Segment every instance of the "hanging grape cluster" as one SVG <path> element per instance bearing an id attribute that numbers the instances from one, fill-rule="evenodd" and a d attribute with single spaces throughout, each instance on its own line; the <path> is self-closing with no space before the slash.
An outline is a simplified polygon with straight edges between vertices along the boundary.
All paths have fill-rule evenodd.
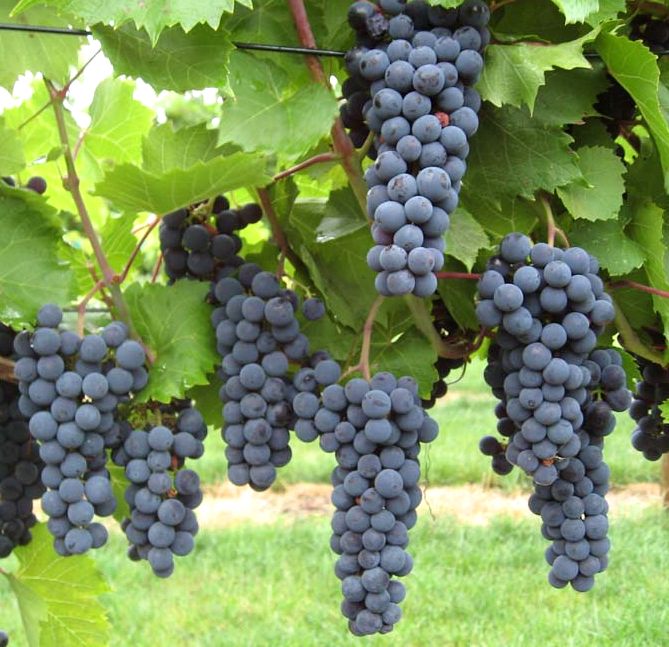
<path id="1" fill-rule="evenodd" d="M 641 373 L 642 379 L 637 382 L 633 400 L 630 410 L 630 415 L 636 423 L 636 427 L 632 435 L 632 444 L 634 448 L 641 452 L 647 460 L 656 461 L 669 451 L 669 423 L 665 422 L 660 406 L 669 399 L 669 369 L 652 362 L 643 358 L 636 358 Z"/>

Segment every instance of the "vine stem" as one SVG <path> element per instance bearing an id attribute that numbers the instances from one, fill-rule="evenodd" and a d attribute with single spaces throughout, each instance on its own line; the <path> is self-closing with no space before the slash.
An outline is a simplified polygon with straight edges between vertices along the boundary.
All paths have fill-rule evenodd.
<path id="1" fill-rule="evenodd" d="M 563 241 L 567 247 L 570 247 L 570 243 L 564 231 L 556 226 L 554 215 L 550 204 L 546 196 L 541 196 L 540 200 L 543 206 L 546 218 L 547 234 L 547 242 L 549 246 L 554 247 L 556 236 L 559 236 Z"/>
<path id="2" fill-rule="evenodd" d="M 453 280 L 479 280 L 482 274 L 474 273 L 446 272 L 439 272 L 435 275 L 438 279 Z"/>
<path id="3" fill-rule="evenodd" d="M 287 258 L 297 267 L 302 265 L 300 260 L 290 247 L 284 233 L 273 205 L 267 188 L 258 188 L 257 194 L 265 215 L 269 221 L 273 236 L 281 252 L 279 263 L 277 267 L 277 276 L 283 276 L 285 260 Z"/>
<path id="4" fill-rule="evenodd" d="M 340 159 L 343 168 L 347 176 L 352 189 L 360 205 L 363 216 L 366 212 L 366 202 L 367 188 L 363 177 L 359 159 L 354 146 L 347 134 L 341 119 L 337 117 L 331 131 L 334 151 Z M 303 0 L 287 0 L 295 25 L 299 41 L 304 47 L 316 50 L 317 46 Z M 314 80 L 324 85 L 330 90 L 332 89 L 319 59 L 315 56 L 305 56 L 306 63 Z"/>
<path id="5" fill-rule="evenodd" d="M 142 247 L 151 233 L 160 222 L 161 218 L 156 218 L 148 225 L 144 234 L 133 250 L 121 274 L 114 277 L 114 283 L 122 284 L 125 281 L 134 262 Z"/>
<path id="6" fill-rule="evenodd" d="M 163 252 L 160 252 L 151 276 L 151 284 L 155 283 L 157 279 L 164 260 L 164 256 Z"/>
<path id="7" fill-rule="evenodd" d="M 662 355 L 646 347 L 640 339 L 617 303 L 613 300 L 615 312 L 615 322 L 622 342 L 622 346 L 627 350 L 635 354 L 661 366 L 664 366 L 665 361 Z"/>
<path id="8" fill-rule="evenodd" d="M 84 334 L 84 330 L 86 311 L 88 304 L 95 294 L 105 286 L 104 280 L 101 280 L 96 283 L 80 302 L 77 307 L 77 334 L 82 338 Z"/>
<path id="9" fill-rule="evenodd" d="M 359 361 L 356 365 L 352 366 L 342 375 L 342 379 L 356 372 L 360 372 L 368 382 L 371 378 L 371 373 L 370 358 L 373 330 L 374 324 L 381 306 L 386 298 L 382 296 L 378 296 L 374 301 L 371 306 L 364 324 L 362 344 Z"/>
<path id="10" fill-rule="evenodd" d="M 91 245 L 105 285 L 109 290 L 118 317 L 127 324 L 132 335 L 137 337 L 128 309 L 119 286 L 114 282 L 115 274 L 104 252 L 92 223 L 80 189 L 80 179 L 78 175 L 65 121 L 63 103 L 65 96 L 62 90 L 58 91 L 50 80 L 44 79 L 54 112 L 67 170 L 66 185 L 72 196 L 86 236 Z"/>
<path id="11" fill-rule="evenodd" d="M 610 283 L 608 286 L 615 289 L 620 288 L 629 288 L 648 293 L 649 294 L 665 298 L 669 298 L 669 291 L 667 291 L 655 288 L 630 280 L 621 280 Z"/>
<path id="12" fill-rule="evenodd" d="M 275 175 L 273 179 L 275 182 L 284 179 L 305 169 L 315 165 L 330 162 L 336 161 L 340 158 L 335 152 L 327 152 L 312 157 L 302 162 Z"/>

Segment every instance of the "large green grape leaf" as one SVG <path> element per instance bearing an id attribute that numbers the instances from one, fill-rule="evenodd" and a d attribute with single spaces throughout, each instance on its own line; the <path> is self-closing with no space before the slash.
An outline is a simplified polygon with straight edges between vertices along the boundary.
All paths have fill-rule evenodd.
<path id="1" fill-rule="evenodd" d="M 17 77 L 27 71 L 40 72 L 57 82 L 64 82 L 68 77 L 70 65 L 76 65 L 78 50 L 84 39 L 80 37 L 7 31 L 3 29 L 0 33 L 0 85 L 11 91 Z M 26 24 L 32 24 L 65 27 L 72 23 L 68 18 L 59 16 L 50 8 L 35 8 L 15 17 L 10 17 L 10 13 L 15 3 L 14 0 L 0 0 L 0 22 Z"/>
<path id="2" fill-rule="evenodd" d="M 497 200 L 488 197 L 483 193 L 477 191 L 475 185 L 463 185 L 463 191 L 461 195 L 461 203 L 477 220 L 485 232 L 500 239 L 510 232 L 522 232 L 529 233 L 538 221 L 541 208 L 537 203 L 520 197 L 503 197 Z"/>
<path id="3" fill-rule="evenodd" d="M 107 258 L 112 268 L 117 272 L 121 272 L 124 268 L 132 253 L 137 244 L 137 240 L 132 233 L 133 221 L 133 217 L 109 217 L 100 231 L 101 244 Z"/>
<path id="4" fill-rule="evenodd" d="M 548 43 L 560 43 L 576 39 L 582 36 L 582 26 L 574 24 L 566 25 L 564 16 L 551 0 L 515 0 L 512 3 L 505 5 L 501 11 L 496 11 L 494 15 L 494 27 L 495 37 L 500 41 L 535 40 L 544 41 Z"/>
<path id="5" fill-rule="evenodd" d="M 141 78 L 158 90 L 167 89 L 181 92 L 208 87 L 222 87 L 227 81 L 229 56 L 233 46 L 225 32 L 213 29 L 206 25 L 199 25 L 186 34 L 181 27 L 174 27 L 164 30 L 154 45 L 145 30 L 139 30 L 130 23 L 117 29 L 104 25 L 96 25 L 92 30 L 102 44 L 104 52 L 114 65 L 115 73 Z"/>
<path id="6" fill-rule="evenodd" d="M 602 266 L 613 276 L 624 276 L 633 270 L 642 266 L 646 257 L 643 248 L 636 242 L 627 236 L 618 219 L 605 221 L 591 222 L 577 221 L 569 232 L 569 237 L 572 244 L 583 247 L 598 258 Z"/>
<path id="7" fill-rule="evenodd" d="M 668 253 L 668 249 L 665 243 L 663 227 L 664 221 L 664 211 L 651 201 L 645 201 L 635 205 L 633 219 L 629 228 L 630 237 L 637 242 L 646 253 L 646 260 L 645 269 L 651 286 L 661 290 L 669 291 L 669 277 L 667 273 L 665 262 Z M 669 342 L 669 299 L 659 296 L 653 295 L 652 298 L 655 310 L 664 322 L 665 337 Z"/>
<path id="8" fill-rule="evenodd" d="M 54 223 L 55 210 L 49 207 L 43 199 L 28 191 L 10 188 L 0 181 L 0 257 L 2 261 L 0 268 L 0 318 L 3 322 L 21 325 L 33 322 L 39 309 L 43 304 L 53 302 L 64 305 L 69 302 L 73 277 L 71 271 L 58 261 L 58 247 L 62 233 Z"/>
<path id="9" fill-rule="evenodd" d="M 578 180 L 556 190 L 567 209 L 574 218 L 593 221 L 615 219 L 622 207 L 625 188 L 624 176 L 626 169 L 624 164 L 612 149 L 601 147 L 584 147 L 577 150 L 579 158 L 578 164 L 587 185 Z"/>
<path id="10" fill-rule="evenodd" d="M 583 45 L 596 37 L 598 32 L 594 31 L 579 39 L 555 45 L 542 46 L 520 43 L 512 45 L 502 44 L 489 46 L 486 51 L 486 62 L 481 80 L 477 87 L 483 98 L 498 106 L 509 104 L 519 107 L 524 103 L 532 110 L 540 87 L 546 83 L 546 72 L 556 68 L 571 70 L 577 68 L 590 68 L 590 63 L 582 54 Z"/>
<path id="11" fill-rule="evenodd" d="M 586 21 L 590 25 L 595 26 L 607 21 L 616 19 L 619 13 L 625 11 L 626 7 L 626 0 L 599 0 L 599 9 L 595 12 L 587 16 Z"/>
<path id="12" fill-rule="evenodd" d="M 188 32 L 200 23 L 206 23 L 213 29 L 217 29 L 224 13 L 233 12 L 236 2 L 248 7 L 252 7 L 252 0 L 205 0 L 201 2 L 190 0 L 145 0 L 141 2 L 134 0 L 21 0 L 15 8 L 13 13 L 18 14 L 35 5 L 42 4 L 73 14 L 89 24 L 100 23 L 111 23 L 118 26 L 132 20 L 139 29 L 145 28 L 153 43 L 157 42 L 159 35 L 165 28 L 180 25 Z"/>
<path id="13" fill-rule="evenodd" d="M 480 249 L 488 247 L 490 242 L 481 224 L 464 208 L 458 208 L 451 216 L 450 228 L 446 234 L 446 254 L 462 262 L 470 272 L 476 260 Z"/>
<path id="14" fill-rule="evenodd" d="M 248 151 L 263 151 L 274 154 L 279 153 L 286 158 L 297 158 L 310 150 L 330 131 L 332 124 L 338 113 L 337 103 L 333 94 L 322 85 L 313 83 L 296 83 L 283 69 L 273 63 L 242 52 L 235 52 L 231 57 L 230 87 L 234 95 L 225 100 L 222 109 L 219 142 L 224 143 L 233 143 Z"/>
<path id="15" fill-rule="evenodd" d="M 183 280 L 172 286 L 133 283 L 124 293 L 134 325 L 139 335 L 155 356 L 155 361 L 151 368 L 149 383 L 140 396 L 143 401 L 151 399 L 163 402 L 182 397 L 189 388 L 207 383 L 208 375 L 218 360 L 215 336 L 210 321 L 211 307 L 205 301 L 209 288 L 208 284 Z"/>
<path id="16" fill-rule="evenodd" d="M 143 167 L 146 171 L 157 174 L 169 172 L 173 168 L 186 169 L 200 161 L 208 162 L 221 153 L 217 145 L 217 131 L 209 128 L 204 124 L 186 127 L 175 130 L 171 122 L 167 122 L 151 129 L 143 141 Z"/>
<path id="17" fill-rule="evenodd" d="M 119 208 L 131 211 L 145 211 L 162 214 L 183 206 L 223 193 L 247 186 L 264 186 L 272 180 L 266 173 L 266 159 L 260 156 L 243 153 L 236 153 L 226 157 L 218 157 L 207 162 L 199 162 L 186 169 L 174 168 L 161 174 L 151 173 L 130 164 L 119 165 L 107 173 L 102 181 L 96 185 L 96 194 L 108 199 Z"/>
<path id="18" fill-rule="evenodd" d="M 107 160 L 117 164 L 125 162 L 136 163 L 141 160 L 141 150 L 142 138 L 153 122 L 154 112 L 133 98 L 135 84 L 129 80 L 106 79 L 97 86 L 90 109 L 91 123 L 85 138 L 87 151 L 101 163 Z"/>
<path id="19" fill-rule="evenodd" d="M 553 192 L 557 187 L 567 184 L 581 176 L 577 163 L 577 156 L 569 147 L 571 137 L 557 128 L 549 128 L 533 120 L 526 111 L 508 107 L 496 110 L 486 107 L 481 112 L 481 127 L 473 139 L 469 170 L 463 182 L 492 201 L 502 196 L 523 196 L 531 199 L 537 189 L 543 189 Z"/>
<path id="20" fill-rule="evenodd" d="M 87 556 L 60 557 L 55 552 L 52 545 L 53 539 L 48 532 L 45 524 L 39 524 L 32 531 L 33 539 L 27 546 L 16 548 L 15 553 L 19 561 L 19 569 L 13 573 L 4 573 L 17 599 L 30 647 L 61 647 L 75 644 L 82 647 L 103 647 L 109 643 L 110 625 L 99 597 L 110 590 L 92 559 Z"/>
<path id="21" fill-rule="evenodd" d="M 552 0 L 559 8 L 564 15 L 567 23 L 571 23 L 584 22 L 589 15 L 599 10 L 600 4 L 599 0 Z"/>
<path id="22" fill-rule="evenodd" d="M 21 171 L 25 166 L 25 159 L 22 141 L 18 132 L 5 127 L 4 120 L 0 118 L 0 141 L 2 145 L 0 149 L 0 175 L 10 175 Z"/>
<path id="23" fill-rule="evenodd" d="M 669 124 L 662 112 L 658 96 L 660 74 L 656 57 L 639 41 L 631 41 L 627 38 L 613 35 L 609 33 L 601 33 L 597 39 L 596 46 L 610 73 L 628 92 L 635 100 L 657 146 L 664 171 L 665 190 L 669 190 Z"/>

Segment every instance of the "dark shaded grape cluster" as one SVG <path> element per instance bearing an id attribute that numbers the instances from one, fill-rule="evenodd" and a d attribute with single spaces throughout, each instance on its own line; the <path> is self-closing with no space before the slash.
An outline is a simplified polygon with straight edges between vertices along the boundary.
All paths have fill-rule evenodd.
<path id="1" fill-rule="evenodd" d="M 228 475 L 231 482 L 240 486 L 248 484 L 254 489 L 261 491 L 270 487 L 276 478 L 276 469 L 287 464 L 293 456 L 289 444 L 294 418 L 291 404 L 293 393 L 292 374 L 309 360 L 309 340 L 301 332 L 296 313 L 298 309 L 298 297 L 292 290 L 283 290 L 277 277 L 253 264 L 245 264 L 240 269 L 238 278 L 228 277 L 218 281 L 214 290 L 217 307 L 211 320 L 216 330 L 217 348 L 222 358 L 220 374 L 225 382 L 221 392 L 224 422 L 222 436 L 227 445 Z M 323 304 L 314 298 L 303 303 L 303 312 L 306 318 L 317 319 L 325 314 Z"/>
<path id="2" fill-rule="evenodd" d="M 578 434 L 583 424 L 582 406 L 593 390 L 594 381 L 590 368 L 586 363 L 606 325 L 614 319 L 614 308 L 601 280 L 597 261 L 581 248 L 557 249 L 542 243 L 533 246 L 529 238 L 520 234 L 509 234 L 502 242 L 499 256 L 492 259 L 477 285 L 480 299 L 476 309 L 478 320 L 485 328 L 496 329 L 495 341 L 499 349 L 493 352 L 485 378 L 501 400 L 498 415 L 506 436 L 512 438 L 506 449 L 506 459 L 532 476 L 537 484 L 549 486 L 558 478 L 558 471 L 581 450 Z M 607 399 L 613 410 L 622 411 L 629 406 L 630 398 L 623 369 L 617 367 L 605 370 L 604 382 L 607 388 Z M 486 441 L 486 448 L 492 451 L 492 441 Z M 511 420 L 515 428 L 511 436 Z"/>
<path id="3" fill-rule="evenodd" d="M 436 402 L 447 394 L 448 390 L 447 380 L 451 371 L 462 368 L 465 362 L 464 359 L 439 357 L 435 363 L 434 366 L 438 373 L 439 379 L 433 385 L 430 397 L 421 401 L 422 405 L 424 409 L 430 409 L 435 406 Z M 455 337 L 459 334 L 460 330 L 458 325 L 445 304 L 441 299 L 436 299 L 432 305 L 433 326 L 442 339 L 447 343 L 451 343 Z"/>
<path id="4" fill-rule="evenodd" d="M 27 420 L 18 409 L 19 392 L 16 385 L 2 381 L 0 385 L 0 559 L 8 557 L 17 545 L 25 545 L 31 541 L 30 530 L 37 521 L 33 511 L 33 501 L 40 498 L 44 492 L 40 477 L 43 464 L 39 455 L 39 446 L 30 436 Z M 0 356 L 10 358 L 13 352 L 13 331 L 4 325 L 0 325 Z"/>
<path id="5" fill-rule="evenodd" d="M 581 406 L 584 422 L 578 436 L 580 447 L 578 454 L 570 459 L 560 470 L 558 479 L 550 486 L 535 484 L 535 490 L 529 501 L 530 510 L 542 518 L 542 535 L 552 542 L 544 555 L 551 568 L 548 578 L 549 582 L 554 588 L 562 588 L 570 584 L 577 592 L 586 592 L 594 586 L 594 576 L 607 568 L 610 543 L 608 536 L 608 505 L 605 496 L 609 488 L 610 469 L 603 459 L 604 437 L 612 432 L 616 423 L 609 400 L 620 405 L 619 380 L 611 377 L 624 375 L 620 354 L 614 349 L 601 349 L 593 352 L 584 363 L 592 378 L 587 397 Z"/>
<path id="6" fill-rule="evenodd" d="M 122 525 L 130 545 L 128 553 L 132 561 L 147 560 L 156 576 L 167 578 L 174 570 L 174 556 L 187 556 L 194 548 L 194 537 L 198 531 L 198 523 L 193 510 L 199 506 L 203 498 L 198 473 L 185 467 L 185 459 L 197 459 L 203 455 L 207 429 L 201 414 L 190 402 L 177 401 L 174 405 L 157 405 L 147 417 L 156 421 L 134 430 L 129 423 L 125 423 L 122 444 L 111 454 L 115 463 L 124 467 L 126 477 L 130 482 L 125 492 L 125 499 L 130 508 L 130 515 Z"/>
<path id="7" fill-rule="evenodd" d="M 160 242 L 164 260 L 165 271 L 168 277 L 172 281 L 185 277 L 203 280 L 218 280 L 234 272 L 244 261 L 237 255 L 242 246 L 242 241 L 236 233 L 250 224 L 259 222 L 262 217 L 262 210 L 257 204 L 249 204 L 237 210 L 231 209 L 229 201 L 223 196 L 217 196 L 212 203 L 202 203 L 186 208 L 179 209 L 163 217 L 160 227 Z"/>
<path id="8" fill-rule="evenodd" d="M 9 637 L 7 633 L 3 631 L 0 631 L 0 647 L 6 647 L 9 643 Z"/>
<path id="9" fill-rule="evenodd" d="M 669 369 L 642 358 L 636 358 L 642 376 L 641 380 L 637 382 L 632 404 L 630 408 L 630 415 L 637 424 L 631 438 L 632 446 L 642 453 L 647 460 L 654 461 L 658 460 L 665 454 L 669 452 L 669 424 L 664 421 L 660 406 L 669 399 Z"/>
<path id="10" fill-rule="evenodd" d="M 119 433 L 119 424 L 116 419 L 117 407 L 146 385 L 148 376 L 144 368 L 145 352 L 140 344 L 128 338 L 127 326 L 119 322 L 110 323 L 100 335 L 92 334 L 81 338 L 73 332 L 59 330 L 63 313 L 57 306 L 47 305 L 38 312 L 38 326 L 33 333 L 24 330 L 15 337 L 14 346 L 18 359 L 14 367 L 20 390 L 19 407 L 23 415 L 29 418 L 29 430 L 33 438 L 40 443 L 39 454 L 45 465 L 40 476 L 47 490 L 42 497 L 42 509 L 49 517 L 48 528 L 53 536 L 55 551 L 64 556 L 83 553 L 106 543 L 107 531 L 103 525 L 94 521 L 95 516 L 106 517 L 114 512 L 117 504 L 112 492 L 110 475 L 106 467 L 106 447 L 113 445 Z"/>
<path id="11" fill-rule="evenodd" d="M 42 176 L 34 176 L 28 179 L 26 184 L 20 187 L 21 188 L 29 190 L 41 195 L 45 193 L 47 189 L 47 182 Z M 12 187 L 16 187 L 16 181 L 10 176 L 6 176 L 1 178 L 4 183 Z"/>
<path id="12" fill-rule="evenodd" d="M 419 455 L 421 442 L 431 442 L 438 436 L 438 427 L 421 406 L 416 382 L 410 377 L 397 378 L 386 372 L 376 374 L 368 381 L 358 378 L 349 380 L 343 387 L 337 383 L 341 375 L 340 365 L 331 360 L 322 360 L 312 369 L 304 369 L 295 383 L 299 392 L 294 398 L 293 407 L 299 418 L 296 427 L 297 436 L 306 441 L 318 439 L 322 450 L 335 453 L 338 465 L 332 473 L 332 502 L 336 509 L 332 521 L 331 549 L 339 556 L 334 572 L 342 582 L 342 613 L 349 621 L 350 631 L 357 636 L 390 632 L 401 617 L 400 602 L 405 598 L 405 586 L 393 578 L 407 575 L 413 568 L 412 556 L 406 551 L 409 541 L 408 532 L 417 522 L 416 510 L 421 500 Z"/>
<path id="13" fill-rule="evenodd" d="M 635 40 L 640 40 L 653 52 L 659 55 L 664 54 L 669 47 L 669 20 L 656 17 L 649 15 L 639 14 L 632 20 L 631 25 L 630 39 Z"/>
<path id="14" fill-rule="evenodd" d="M 370 83 L 371 100 L 363 108 L 365 121 L 376 137 L 377 160 L 364 174 L 369 188 L 368 215 L 373 220 L 372 233 L 375 244 L 368 256 L 368 265 L 378 273 L 375 287 L 384 296 L 411 294 L 427 298 L 437 289 L 436 272 L 443 267 L 445 243 L 443 237 L 449 225 L 449 215 L 457 208 L 462 178 L 466 172 L 470 138 L 478 130 L 481 98 L 474 88 L 483 68 L 482 51 L 491 37 L 486 26 L 491 13 L 482 0 L 468 0 L 458 9 L 448 10 L 421 2 L 382 2 L 381 7 L 392 16 L 388 22 L 388 35 L 391 40 L 366 51 L 357 50 L 359 75 Z"/>

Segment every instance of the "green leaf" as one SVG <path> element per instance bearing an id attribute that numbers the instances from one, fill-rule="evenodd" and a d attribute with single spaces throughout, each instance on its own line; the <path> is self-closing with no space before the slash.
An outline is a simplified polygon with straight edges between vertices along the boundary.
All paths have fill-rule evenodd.
<path id="1" fill-rule="evenodd" d="M 11 91 L 18 76 L 28 71 L 39 73 L 57 82 L 62 82 L 67 79 L 70 65 L 76 65 L 78 50 L 84 39 L 74 36 L 61 36 L 50 34 L 25 33 L 2 30 L 0 34 L 0 59 L 3 63 L 0 67 L 0 85 Z M 47 8 L 35 8 L 17 17 L 10 18 L 10 13 L 15 3 L 13 0 L 0 0 L 0 22 L 65 27 L 71 25 L 71 20 L 58 16 L 56 12 Z"/>
<path id="2" fill-rule="evenodd" d="M 137 240 L 132 233 L 133 223 L 133 217 L 121 217 L 117 218 L 109 217 L 100 231 L 101 242 L 103 250 L 109 261 L 112 268 L 117 272 L 121 272 L 125 266 L 137 244 Z"/>
<path id="3" fill-rule="evenodd" d="M 626 0 L 599 0 L 599 10 L 587 16 L 586 22 L 591 25 L 595 26 L 608 21 L 617 19 L 619 13 L 626 11 Z"/>
<path id="4" fill-rule="evenodd" d="M 170 286 L 155 284 L 133 284 L 124 292 L 133 322 L 140 336 L 156 356 L 151 370 L 149 383 L 141 394 L 142 402 L 151 399 L 167 403 L 173 398 L 180 398 L 193 386 L 207 384 L 208 376 L 218 360 L 215 336 L 210 322 L 211 306 L 204 302 L 209 290 L 209 285 L 185 280 Z"/>
<path id="5" fill-rule="evenodd" d="M 201 23 L 206 23 L 213 29 L 217 29 L 224 13 L 232 13 L 236 2 L 248 7 L 252 7 L 252 0 L 208 0 L 201 2 L 194 2 L 190 0 L 171 0 L 168 4 L 163 0 L 146 0 L 139 2 L 132 0 L 21 0 L 15 8 L 13 13 L 19 13 L 36 4 L 46 4 L 59 10 L 68 12 L 79 17 L 88 24 L 101 23 L 112 23 L 118 26 L 132 20 L 138 29 L 145 28 L 153 43 L 157 42 L 159 35 L 165 28 L 180 24 L 186 33 Z"/>
<path id="6" fill-rule="evenodd" d="M 472 270 L 480 249 L 488 247 L 490 242 L 483 228 L 465 208 L 458 208 L 451 216 L 450 228 L 446 234 L 446 253 L 450 256 L 457 259 L 463 263 L 468 271 Z"/>
<path id="7" fill-rule="evenodd" d="M 658 96 L 660 74 L 657 63 L 657 58 L 639 41 L 634 41 L 607 33 L 601 33 L 597 39 L 596 46 L 610 73 L 628 92 L 635 100 L 657 146 L 664 171 L 664 179 L 665 189 L 669 191 L 669 125 L 662 112 Z"/>
<path id="8" fill-rule="evenodd" d="M 627 379 L 627 385 L 630 390 L 635 391 L 637 382 L 642 380 L 642 376 L 636 359 L 628 352 L 622 348 L 615 348 L 621 356 Z"/>
<path id="9" fill-rule="evenodd" d="M 500 41 L 509 40 L 537 40 L 549 43 L 561 43 L 579 38 L 582 34 L 582 28 L 574 24 L 566 25 L 564 17 L 556 6 L 551 0 L 517 0 L 506 5 L 501 12 L 496 12 L 494 26 L 495 35 Z"/>
<path id="10" fill-rule="evenodd" d="M 91 123 L 86 135 L 86 149 L 100 162 L 108 160 L 117 164 L 125 162 L 133 163 L 141 161 L 141 139 L 153 123 L 154 112 L 132 98 L 136 84 L 128 80 L 106 79 L 97 86 L 90 110 Z"/>
<path id="11" fill-rule="evenodd" d="M 580 221 L 575 223 L 569 234 L 570 241 L 574 245 L 581 246 L 597 257 L 601 265 L 613 276 L 622 276 L 643 265 L 646 256 L 642 247 L 633 240 L 624 232 L 618 219 L 590 223 Z"/>
<path id="12" fill-rule="evenodd" d="M 127 24 L 117 29 L 104 25 L 98 25 L 93 28 L 94 35 L 99 39 L 107 56 L 114 66 L 115 73 L 141 78 L 158 90 L 167 89 L 182 92 L 209 87 L 221 87 L 227 84 L 229 56 L 233 46 L 225 32 L 201 25 L 186 33 L 179 27 L 165 29 L 154 46 L 146 32 Z"/>
<path id="13" fill-rule="evenodd" d="M 218 157 L 207 162 L 199 162 L 186 169 L 175 168 L 162 174 L 151 173 L 129 164 L 119 165 L 105 175 L 104 179 L 96 185 L 95 193 L 112 201 L 117 207 L 130 211 L 145 211 L 162 214 L 177 208 L 246 186 L 264 186 L 272 180 L 265 172 L 266 161 L 264 157 L 242 153 L 236 153 L 227 157 Z"/>
<path id="14" fill-rule="evenodd" d="M 320 84 L 310 83 L 295 84 L 285 71 L 273 63 L 242 52 L 235 52 L 231 57 L 231 72 L 230 85 L 234 96 L 228 97 L 223 103 L 219 142 L 236 144 L 246 151 L 280 152 L 283 158 L 296 158 L 306 153 L 328 134 L 338 113 L 337 103 L 332 92 Z"/>
<path id="15" fill-rule="evenodd" d="M 0 256 L 3 260 L 0 270 L 0 319 L 4 322 L 20 325 L 33 323 L 38 310 L 43 304 L 52 302 L 65 304 L 69 301 L 73 277 L 71 271 L 58 261 L 58 246 L 62 233 L 53 223 L 55 212 L 43 199 L 28 191 L 10 188 L 0 181 Z"/>
<path id="16" fill-rule="evenodd" d="M 665 266 L 665 258 L 668 250 L 663 238 L 664 211 L 651 201 L 647 201 L 636 206 L 632 222 L 629 228 L 630 235 L 643 249 L 646 253 L 646 262 L 645 267 L 651 287 L 662 290 L 669 291 L 669 280 Z M 664 323 L 665 337 L 669 342 L 669 299 L 659 296 L 651 295 L 655 310 L 659 315 Z"/>
<path id="17" fill-rule="evenodd" d="M 579 158 L 578 164 L 582 174 L 589 186 L 583 186 L 582 182 L 576 181 L 564 187 L 558 188 L 557 192 L 567 209 L 574 218 L 593 221 L 615 219 L 622 207 L 625 188 L 624 175 L 626 168 L 624 164 L 612 149 L 601 147 L 585 147 L 577 150 Z"/>
<path id="18" fill-rule="evenodd" d="M 210 129 L 204 124 L 186 127 L 175 130 L 171 121 L 151 129 L 144 139 L 142 144 L 143 156 L 143 169 L 149 172 L 157 174 L 166 173 L 175 168 L 186 169 L 199 162 L 208 162 L 221 153 L 217 145 L 218 134 L 216 130 Z"/>
<path id="19" fill-rule="evenodd" d="M 661 404 L 659 408 L 662 415 L 662 419 L 665 424 L 669 424 L 669 399 Z"/>
<path id="20" fill-rule="evenodd" d="M 476 282 L 465 280 L 443 280 L 439 282 L 438 291 L 441 298 L 458 325 L 463 329 L 468 330 L 478 330 L 480 327 L 475 312 Z M 444 271 L 458 270 L 458 266 L 448 265 L 444 267 Z"/>
<path id="21" fill-rule="evenodd" d="M 186 397 L 194 401 L 195 405 L 202 415 L 207 425 L 220 430 L 223 421 L 222 412 L 222 404 L 219 393 L 223 383 L 221 379 L 213 372 L 208 378 L 207 383 L 193 388 L 187 392 Z"/>
<path id="22" fill-rule="evenodd" d="M 511 45 L 490 45 L 486 51 L 486 63 L 481 80 L 477 87 L 483 98 L 498 106 L 509 104 L 518 107 L 525 103 L 532 111 L 540 87 L 545 84 L 545 73 L 555 68 L 570 70 L 577 68 L 590 68 L 590 64 L 582 53 L 583 45 L 595 39 L 598 31 L 594 31 L 576 40 L 556 45 L 539 46 L 522 43 Z"/>
<path id="23" fill-rule="evenodd" d="M 53 540 L 44 524 L 38 524 L 32 531 L 33 538 L 29 545 L 14 550 L 20 564 L 18 572 L 6 575 L 17 599 L 29 640 L 31 646 L 56 647 L 75 644 L 84 647 L 103 647 L 109 643 L 110 626 L 104 608 L 98 597 L 110 590 L 92 559 L 86 556 L 59 557 L 52 548 Z"/>
<path id="24" fill-rule="evenodd" d="M 18 132 L 5 127 L 4 120 L 0 119 L 0 141 L 3 145 L 0 149 L 0 175 L 11 175 L 20 171 L 25 167 L 25 160 L 22 141 Z"/>
<path id="25" fill-rule="evenodd" d="M 567 23 L 584 22 L 589 15 L 599 10 L 599 0 L 552 0 L 565 16 Z"/>
<path id="26" fill-rule="evenodd" d="M 503 197 L 498 200 L 491 199 L 484 194 L 476 190 L 475 186 L 464 184 L 461 196 L 461 203 L 477 220 L 484 230 L 492 236 L 500 240 L 510 232 L 519 232 L 530 233 L 538 221 L 541 208 L 536 202 L 532 202 L 524 198 L 514 197 Z"/>
<path id="27" fill-rule="evenodd" d="M 110 473 L 113 495 L 117 502 L 116 508 L 113 514 L 113 518 L 120 524 L 130 515 L 130 509 L 125 497 L 125 492 L 129 482 L 125 474 L 125 468 L 114 464 L 108 463 L 106 468 Z"/>
<path id="28" fill-rule="evenodd" d="M 580 177 L 576 156 L 569 146 L 571 139 L 567 134 L 555 128 L 549 128 L 533 120 L 526 111 L 508 107 L 496 110 L 486 107 L 481 112 L 481 127 L 473 139 L 468 171 L 463 183 L 490 199 L 495 200 L 502 196 L 520 196 L 532 198 L 537 189 L 544 189 L 550 192 Z"/>

